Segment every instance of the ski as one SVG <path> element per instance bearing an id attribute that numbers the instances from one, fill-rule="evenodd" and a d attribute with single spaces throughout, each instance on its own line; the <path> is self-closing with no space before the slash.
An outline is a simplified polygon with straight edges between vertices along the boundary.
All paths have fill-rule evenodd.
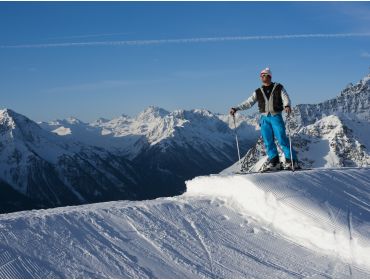
<path id="1" fill-rule="evenodd" d="M 294 171 L 289 169 L 276 170 L 262 171 L 253 171 L 249 172 L 237 171 L 233 172 L 233 174 L 243 175 L 254 174 L 262 174 L 271 173 L 288 172 L 293 172 L 291 173 L 298 172 L 312 170 L 312 168 L 301 168 L 299 169 L 294 169 Z"/>

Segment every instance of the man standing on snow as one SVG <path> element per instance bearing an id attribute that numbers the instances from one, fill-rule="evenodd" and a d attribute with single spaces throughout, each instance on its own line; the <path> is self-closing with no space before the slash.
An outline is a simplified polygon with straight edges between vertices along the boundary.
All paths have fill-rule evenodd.
<path id="1" fill-rule="evenodd" d="M 269 68 L 265 68 L 260 74 L 262 86 L 254 91 L 251 97 L 236 107 L 231 108 L 230 113 L 233 117 L 236 111 L 250 109 L 257 101 L 258 105 L 260 114 L 261 112 L 260 121 L 261 133 L 269 160 L 262 168 L 262 171 L 277 170 L 281 168 L 281 166 L 275 141 L 276 138 L 284 153 L 285 157 L 285 162 L 282 164 L 284 169 L 291 169 L 292 165 L 291 158 L 293 159 L 294 169 L 299 168 L 295 151 L 292 149 L 292 157 L 291 156 L 289 141 L 285 131 L 285 126 L 282 115 L 283 109 L 287 114 L 291 114 L 291 108 L 289 96 L 284 88 L 281 84 L 271 82 L 272 74 Z"/>

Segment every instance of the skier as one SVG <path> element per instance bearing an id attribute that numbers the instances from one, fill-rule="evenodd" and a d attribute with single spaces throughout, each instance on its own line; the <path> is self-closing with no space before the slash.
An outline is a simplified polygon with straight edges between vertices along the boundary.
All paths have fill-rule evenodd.
<path id="1" fill-rule="evenodd" d="M 285 89 L 281 84 L 271 81 L 272 77 L 271 69 L 266 68 L 261 71 L 260 75 L 262 83 L 262 86 L 254 91 L 252 95 L 245 101 L 239 105 L 230 109 L 230 113 L 233 117 L 236 111 L 250 109 L 257 101 L 259 110 L 260 114 L 261 112 L 260 121 L 261 133 L 269 160 L 264 165 L 260 171 L 269 171 L 282 169 L 292 169 L 291 157 L 293 159 L 293 165 L 294 169 L 299 169 L 296 153 L 292 148 L 292 157 L 291 155 L 289 141 L 285 131 L 285 126 L 282 115 L 283 109 L 289 115 L 291 112 L 291 105 L 289 97 Z M 284 153 L 286 162 L 280 163 L 277 149 L 274 138 L 276 138 Z"/>

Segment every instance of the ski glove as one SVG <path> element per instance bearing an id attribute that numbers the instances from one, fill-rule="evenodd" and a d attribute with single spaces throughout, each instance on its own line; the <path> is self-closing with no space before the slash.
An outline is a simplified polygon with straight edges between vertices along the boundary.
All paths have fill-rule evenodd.
<path id="1" fill-rule="evenodd" d="M 233 117 L 234 115 L 237 111 L 237 109 L 236 108 L 232 108 L 230 109 L 230 113 Z"/>
<path id="2" fill-rule="evenodd" d="M 285 106 L 285 112 L 289 115 L 290 115 L 292 111 L 290 106 Z"/>

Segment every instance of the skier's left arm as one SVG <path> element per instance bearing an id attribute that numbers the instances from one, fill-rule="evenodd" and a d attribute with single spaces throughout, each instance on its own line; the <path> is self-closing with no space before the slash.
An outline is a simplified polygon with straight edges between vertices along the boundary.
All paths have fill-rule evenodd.
<path id="1" fill-rule="evenodd" d="M 281 95 L 283 103 L 283 107 L 285 108 L 285 112 L 289 114 L 291 113 L 291 102 L 288 94 L 284 87 L 283 87 L 281 91 Z"/>

